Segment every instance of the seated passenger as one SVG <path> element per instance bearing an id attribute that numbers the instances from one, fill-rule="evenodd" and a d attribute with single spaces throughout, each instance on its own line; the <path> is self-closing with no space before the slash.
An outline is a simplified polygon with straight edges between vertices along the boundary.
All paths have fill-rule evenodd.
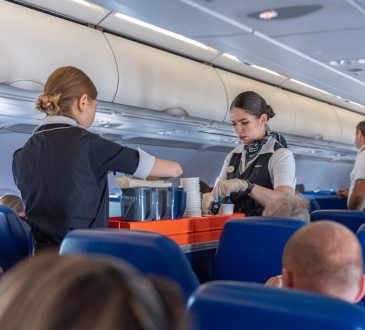
<path id="1" fill-rule="evenodd" d="M 292 288 L 307 291 L 316 292 L 335 297 L 352 303 L 356 303 L 360 301 L 364 293 L 364 285 L 363 262 L 361 247 L 355 235 L 348 229 L 342 225 L 331 221 L 320 221 L 303 227 L 291 236 L 286 245 L 283 254 L 283 263 L 282 276 L 273 277 L 267 281 L 266 285 L 280 287 Z"/>
<path id="2" fill-rule="evenodd" d="M 22 220 L 26 221 L 25 214 L 25 205 L 21 198 L 19 196 L 11 194 L 6 194 L 0 197 L 0 205 L 8 207 L 14 211 Z"/>
<path id="3" fill-rule="evenodd" d="M 159 279 L 148 280 L 140 275 L 128 264 L 110 257 L 60 256 L 48 253 L 44 254 L 40 253 L 29 262 L 24 262 L 16 266 L 4 275 L 0 282 L 0 329 L 55 330 L 59 329 L 76 330 L 80 329 L 97 330 L 171 330 L 184 330 L 184 311 L 180 293 L 172 283 Z"/>
<path id="4" fill-rule="evenodd" d="M 278 217 L 288 218 L 292 218 L 309 222 L 310 220 L 310 215 L 308 210 L 309 208 L 309 203 L 308 199 L 301 195 L 297 193 L 296 195 L 292 195 L 286 194 L 281 197 L 277 200 L 270 203 L 266 206 L 263 212 L 263 216 Z"/>

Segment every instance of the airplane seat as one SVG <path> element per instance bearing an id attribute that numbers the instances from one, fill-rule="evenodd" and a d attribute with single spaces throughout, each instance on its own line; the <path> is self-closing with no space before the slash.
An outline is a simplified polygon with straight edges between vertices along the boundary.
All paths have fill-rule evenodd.
<path id="1" fill-rule="evenodd" d="M 212 330 L 225 329 L 236 330 L 240 329 L 251 330 L 261 329 L 280 330 L 308 330 L 321 330 L 325 329 L 338 330 L 346 330 L 365 329 L 365 310 L 347 302 L 334 298 L 318 294 L 291 289 L 280 289 L 257 284 L 231 281 L 216 281 L 201 285 L 192 295 L 188 303 L 188 314 L 193 330 Z"/>
<path id="2" fill-rule="evenodd" d="M 309 199 L 309 212 L 310 214 L 315 211 L 320 209 L 320 206 L 318 202 L 314 199 Z"/>
<path id="3" fill-rule="evenodd" d="M 91 229 L 78 229 L 68 233 L 62 242 L 60 249 L 60 254 L 63 255 L 83 253 L 88 254 L 102 254 L 111 255 L 124 260 L 135 266 L 140 271 L 145 274 L 151 274 L 166 277 L 178 283 L 181 287 L 187 299 L 194 290 L 198 287 L 199 283 L 188 261 L 176 243 L 169 238 L 163 235 L 155 233 L 135 230 Z"/>
<path id="4" fill-rule="evenodd" d="M 16 213 L 9 208 L 4 206 L 0 206 L 0 267 L 5 271 L 24 258 L 31 256 L 33 253 L 33 240 L 30 227 L 18 217 Z"/>
<path id="5" fill-rule="evenodd" d="M 347 209 L 347 199 L 336 196 L 329 195 L 327 196 L 319 196 L 314 199 L 317 203 L 319 207 L 319 210 L 328 209 Z"/>
<path id="6" fill-rule="evenodd" d="M 281 273 L 282 265 L 282 253 L 286 243 L 290 236 L 298 229 L 307 224 L 303 221 L 286 218 L 266 217 L 249 217 L 242 219 L 231 219 L 225 225 L 218 246 L 215 260 L 214 271 L 214 280 L 232 280 L 263 283 L 271 277 Z"/>
<path id="7" fill-rule="evenodd" d="M 346 210 L 329 209 L 325 210 L 320 210 L 314 211 L 311 215 L 311 222 L 323 220 L 331 220 L 340 223 L 348 228 L 355 233 L 356 233 L 359 228 L 365 221 L 365 212 L 356 210 Z"/>

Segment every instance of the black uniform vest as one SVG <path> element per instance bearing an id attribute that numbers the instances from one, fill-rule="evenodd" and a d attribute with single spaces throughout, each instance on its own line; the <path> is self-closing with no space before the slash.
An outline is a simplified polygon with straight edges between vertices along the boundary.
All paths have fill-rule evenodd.
<path id="1" fill-rule="evenodd" d="M 248 166 L 242 174 L 240 174 L 239 170 L 242 153 L 233 153 L 228 166 L 235 169 L 230 173 L 227 172 L 227 179 L 239 178 L 240 179 L 249 180 L 256 184 L 269 189 L 273 189 L 273 185 L 271 181 L 268 165 L 269 161 L 273 154 L 273 152 L 268 152 L 270 153 L 259 154 L 255 160 Z M 235 205 L 234 210 L 235 213 L 245 213 L 246 216 L 261 216 L 263 211 L 264 207 L 251 198 L 244 192 L 238 192 L 236 193 L 231 193 L 230 198 Z M 274 147 L 274 152 L 283 147 L 279 142 L 275 142 Z"/>

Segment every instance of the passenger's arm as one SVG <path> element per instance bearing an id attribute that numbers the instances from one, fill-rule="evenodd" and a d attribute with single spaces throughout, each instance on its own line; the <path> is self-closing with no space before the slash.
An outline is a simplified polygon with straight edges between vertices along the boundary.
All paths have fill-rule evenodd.
<path id="1" fill-rule="evenodd" d="M 183 171 L 181 167 L 177 162 L 166 160 L 155 158 L 155 160 L 151 170 L 149 174 L 149 176 L 162 177 L 167 177 L 174 178 L 179 176 L 182 175 Z"/>
<path id="2" fill-rule="evenodd" d="M 348 208 L 352 210 L 364 210 L 365 208 L 365 179 L 360 179 L 355 181 L 355 184 L 348 203 Z"/>

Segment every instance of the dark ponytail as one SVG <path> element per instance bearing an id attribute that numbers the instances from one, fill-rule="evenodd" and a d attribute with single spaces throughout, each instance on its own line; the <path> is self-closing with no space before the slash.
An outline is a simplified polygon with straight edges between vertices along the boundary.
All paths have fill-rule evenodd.
<path id="1" fill-rule="evenodd" d="M 239 108 L 256 117 L 256 118 L 260 118 L 262 114 L 266 114 L 269 119 L 275 116 L 275 113 L 270 105 L 267 105 L 265 100 L 261 96 L 255 92 L 251 91 L 246 91 L 248 92 L 243 92 L 236 96 L 231 105 L 230 110 L 233 108 Z"/>

